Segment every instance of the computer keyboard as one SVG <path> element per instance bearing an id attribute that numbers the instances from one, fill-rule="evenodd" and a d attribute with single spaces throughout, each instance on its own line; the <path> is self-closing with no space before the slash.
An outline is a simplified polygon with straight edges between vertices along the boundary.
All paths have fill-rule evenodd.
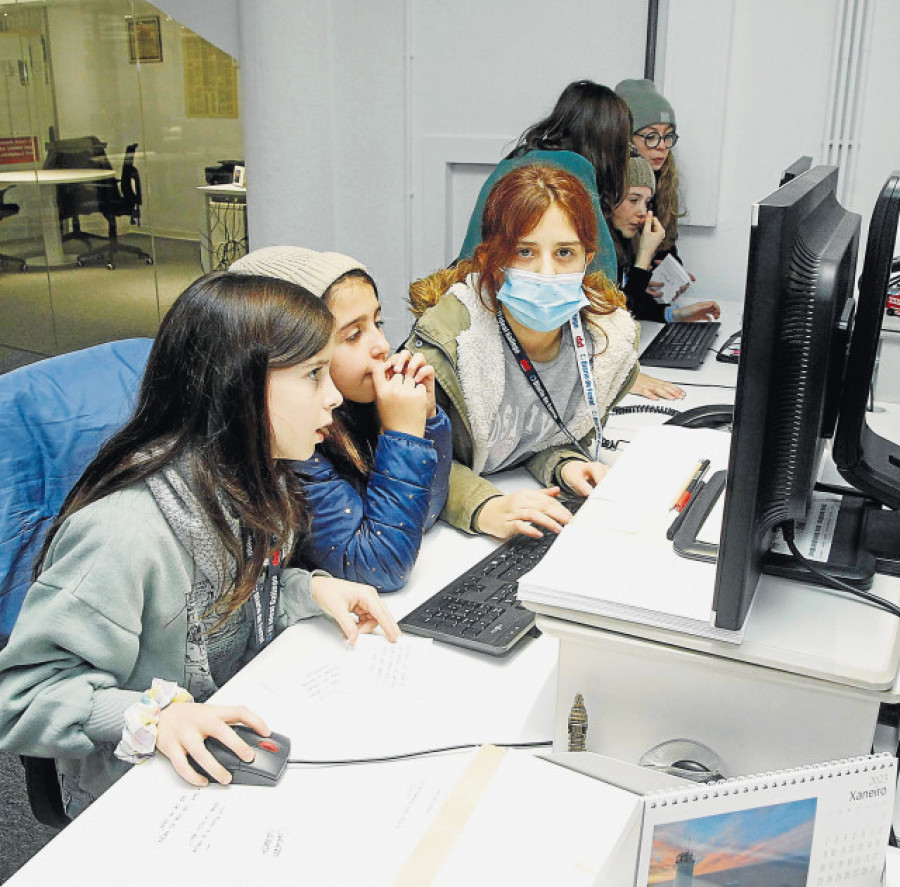
<path id="1" fill-rule="evenodd" d="M 665 325 L 644 350 L 640 357 L 640 365 L 684 369 L 695 369 L 701 366 L 721 326 L 720 322 L 674 322 Z"/>
<path id="2" fill-rule="evenodd" d="M 461 646 L 492 655 L 503 655 L 534 628 L 534 614 L 516 601 L 517 580 L 537 564 L 556 538 L 556 534 L 546 531 L 541 539 L 517 535 L 500 544 L 493 552 L 465 571 L 400 621 L 400 628 L 410 633 Z M 563 503 L 574 513 L 583 500 Z"/>

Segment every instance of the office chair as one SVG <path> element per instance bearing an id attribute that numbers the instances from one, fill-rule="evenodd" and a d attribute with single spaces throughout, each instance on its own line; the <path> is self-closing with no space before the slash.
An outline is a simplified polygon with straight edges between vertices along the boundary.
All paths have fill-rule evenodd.
<path id="1" fill-rule="evenodd" d="M 70 183 L 57 185 L 57 200 L 59 212 L 59 222 L 63 241 L 78 240 L 90 246 L 92 241 L 104 241 L 104 236 L 82 231 L 80 224 L 80 216 L 100 212 L 100 200 L 97 183 Z M 95 169 L 113 170 L 105 151 L 106 144 L 94 135 L 67 139 L 59 139 L 46 143 L 45 169 Z M 66 230 L 66 222 L 71 223 L 71 230 Z"/>
<path id="2" fill-rule="evenodd" d="M 141 258 L 149 265 L 153 264 L 153 258 L 146 252 L 136 247 L 123 244 L 118 240 L 117 217 L 128 216 L 132 225 L 140 225 L 142 198 L 140 176 L 134 164 L 134 155 L 138 143 L 127 146 L 120 179 L 116 180 L 102 180 L 96 183 L 98 199 L 98 211 L 104 215 L 108 224 L 108 237 L 105 245 L 81 254 L 76 261 L 77 266 L 82 267 L 85 263 L 96 259 L 105 260 L 107 268 L 111 270 L 115 269 L 115 259 L 118 254 L 125 253 L 136 255 Z"/>
<path id="3" fill-rule="evenodd" d="M 152 339 L 130 339 L 97 346 L 55 357 L 0 375 L 0 648 L 6 645 L 31 581 L 32 568 L 48 527 L 72 486 L 102 445 L 123 424 L 132 410 Z M 38 821 L 58 828 L 69 822 L 63 813 L 54 760 L 24 756 L 26 786 L 33 814 Z"/>
<path id="4" fill-rule="evenodd" d="M 12 185 L 5 188 L 0 189 L 0 222 L 19 213 L 19 205 L 5 202 L 5 192 L 16 186 Z M 18 264 L 21 271 L 26 270 L 27 265 L 25 260 L 21 257 L 0 253 L 0 266 L 5 267 L 9 261 Z"/>

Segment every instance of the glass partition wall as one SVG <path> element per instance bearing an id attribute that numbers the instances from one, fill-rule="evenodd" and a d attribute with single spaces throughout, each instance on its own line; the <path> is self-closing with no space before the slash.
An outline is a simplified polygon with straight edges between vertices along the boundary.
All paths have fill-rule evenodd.
<path id="1" fill-rule="evenodd" d="M 243 156 L 237 62 L 153 5 L 135 0 L 47 0 L 43 2 L 0 2 L 0 191 L 5 189 L 0 207 L 0 369 L 114 339 L 154 335 L 163 314 L 188 283 L 215 264 L 216 244 L 210 244 L 206 171 L 218 170 L 218 183 Z M 241 252 L 244 226 L 243 201 L 230 206 L 232 235 L 239 228 L 231 253 Z"/>

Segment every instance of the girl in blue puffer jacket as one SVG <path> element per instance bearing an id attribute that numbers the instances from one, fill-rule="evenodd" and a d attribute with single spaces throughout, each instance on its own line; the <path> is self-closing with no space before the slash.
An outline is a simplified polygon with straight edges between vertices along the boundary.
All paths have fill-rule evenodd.
<path id="1" fill-rule="evenodd" d="M 446 501 L 452 453 L 449 417 L 435 404 L 434 372 L 421 355 L 402 351 L 393 355 L 383 332 L 376 284 L 362 264 L 344 255 L 282 245 L 255 250 L 231 265 L 232 272 L 281 278 L 299 284 L 322 298 L 335 317 L 335 348 L 330 372 L 345 402 L 334 411 L 335 422 L 311 459 L 292 465 L 304 482 L 313 523 L 300 556 L 306 565 L 323 568 L 335 576 L 375 586 L 381 592 L 395 591 L 406 583 L 418 553 L 424 532 L 436 521 Z"/>

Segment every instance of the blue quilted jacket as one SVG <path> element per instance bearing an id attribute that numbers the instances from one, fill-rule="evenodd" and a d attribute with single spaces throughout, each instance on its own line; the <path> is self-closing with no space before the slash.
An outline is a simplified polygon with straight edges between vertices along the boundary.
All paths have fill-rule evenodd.
<path id="1" fill-rule="evenodd" d="M 305 483 L 312 513 L 312 527 L 300 558 L 309 566 L 326 570 L 335 576 L 372 585 L 382 592 L 394 591 L 405 584 L 416 559 L 424 532 L 435 522 L 446 502 L 452 455 L 450 422 L 446 414 L 438 408 L 437 416 L 426 421 L 425 439 L 389 430 L 378 436 L 373 469 L 366 485 L 356 484 L 340 474 L 328 458 L 318 451 L 311 459 L 291 463 Z"/>

